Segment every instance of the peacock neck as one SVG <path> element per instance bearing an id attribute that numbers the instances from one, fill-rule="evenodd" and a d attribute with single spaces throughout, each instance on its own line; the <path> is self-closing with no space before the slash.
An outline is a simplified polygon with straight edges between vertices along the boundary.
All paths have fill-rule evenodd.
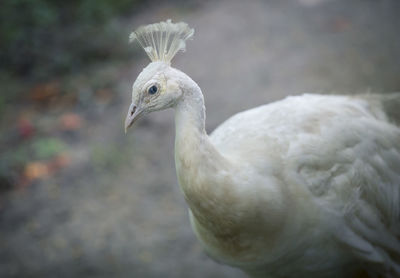
<path id="1" fill-rule="evenodd" d="M 247 185 L 249 181 L 248 175 L 243 173 L 244 165 L 233 160 L 220 153 L 212 143 L 205 130 L 205 110 L 203 96 L 199 87 L 189 79 L 180 86 L 184 93 L 175 107 L 176 134 L 175 143 L 175 161 L 178 180 L 190 209 L 191 220 L 195 233 L 204 244 L 207 250 L 212 256 L 228 261 L 239 258 L 245 260 L 252 260 L 252 257 L 247 257 L 249 250 L 253 250 L 256 258 L 258 253 L 258 244 L 250 245 L 248 239 L 248 231 L 250 230 L 254 237 L 264 239 L 268 234 L 272 244 L 279 233 L 283 217 L 279 212 L 282 210 L 280 199 L 280 193 L 272 186 L 263 186 L 259 187 L 262 196 L 258 197 L 253 194 L 256 190 L 247 190 L 245 197 L 241 184 Z M 260 217 L 265 210 L 270 212 L 268 221 L 264 222 Z"/>
<path id="2" fill-rule="evenodd" d="M 227 166 L 227 161 L 218 151 L 211 142 L 205 130 L 205 112 L 204 99 L 201 91 L 195 82 L 190 79 L 189 82 L 185 82 L 181 87 L 184 93 L 175 108 L 176 137 L 175 138 L 175 160 L 178 179 L 187 202 L 193 212 L 200 211 L 200 206 L 209 202 L 205 199 L 214 193 L 219 185 L 215 184 L 217 177 Z"/>
<path id="3" fill-rule="evenodd" d="M 182 97 L 176 106 L 175 111 L 176 135 L 176 142 L 182 143 L 188 140 L 185 136 L 191 133 L 193 136 L 190 137 L 191 141 L 208 139 L 205 129 L 205 112 L 204 99 L 201 90 L 194 81 L 192 85 L 183 87 L 184 93 Z"/>

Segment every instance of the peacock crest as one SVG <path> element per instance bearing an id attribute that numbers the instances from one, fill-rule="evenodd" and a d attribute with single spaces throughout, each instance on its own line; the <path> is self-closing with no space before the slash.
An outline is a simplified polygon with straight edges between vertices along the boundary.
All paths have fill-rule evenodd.
<path id="1" fill-rule="evenodd" d="M 139 28 L 130 34 L 130 42 L 137 40 L 141 46 L 145 51 L 151 60 L 152 62 L 159 61 L 165 62 L 169 64 L 178 51 L 184 51 L 186 45 L 185 41 L 192 37 L 194 33 L 194 29 L 189 27 L 186 23 L 182 22 L 174 23 L 169 19 L 166 21 L 152 24 L 139 27 Z"/>

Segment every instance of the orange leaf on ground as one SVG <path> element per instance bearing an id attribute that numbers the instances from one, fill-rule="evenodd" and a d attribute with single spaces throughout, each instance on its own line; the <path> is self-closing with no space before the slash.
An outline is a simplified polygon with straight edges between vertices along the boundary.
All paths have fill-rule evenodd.
<path id="1" fill-rule="evenodd" d="M 72 113 L 68 113 L 63 115 L 62 115 L 60 119 L 61 128 L 64 130 L 75 130 L 81 128 L 83 124 L 82 118 L 78 114 Z"/>
<path id="2" fill-rule="evenodd" d="M 350 20 L 345 18 L 339 17 L 340 18 L 336 18 L 332 23 L 330 27 L 331 31 L 336 32 L 341 32 L 346 31 L 350 28 L 352 24 Z"/>
<path id="3" fill-rule="evenodd" d="M 25 166 L 24 175 L 25 176 L 27 180 L 31 181 L 37 179 L 47 177 L 49 174 L 49 170 L 48 166 L 44 163 L 40 162 L 33 162 L 29 163 Z"/>
<path id="4" fill-rule="evenodd" d="M 40 179 L 46 178 L 54 174 L 61 169 L 69 165 L 70 163 L 70 157 L 66 153 L 62 153 L 49 160 L 51 161 L 39 162 L 37 161 L 28 163 L 25 167 L 24 170 L 20 185 L 23 187 L 30 185 L 31 182 L 35 180 Z"/>
<path id="5" fill-rule="evenodd" d="M 60 93 L 59 83 L 55 81 L 51 81 L 53 82 L 43 83 L 39 84 L 34 87 L 33 87 L 29 93 L 30 98 L 35 101 L 47 101 L 49 100 Z"/>
<path id="6" fill-rule="evenodd" d="M 95 92 L 95 94 L 96 98 L 102 102 L 107 103 L 111 101 L 114 96 L 113 92 L 109 89 L 100 89 Z"/>

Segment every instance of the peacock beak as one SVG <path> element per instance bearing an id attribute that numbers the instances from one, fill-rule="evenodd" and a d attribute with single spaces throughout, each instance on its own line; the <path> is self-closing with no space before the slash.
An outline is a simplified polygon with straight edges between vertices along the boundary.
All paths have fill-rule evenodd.
<path id="1" fill-rule="evenodd" d="M 139 106 L 132 102 L 129 108 L 128 113 L 125 120 L 125 133 L 126 133 L 128 128 L 132 126 L 137 119 L 141 116 L 143 111 Z"/>

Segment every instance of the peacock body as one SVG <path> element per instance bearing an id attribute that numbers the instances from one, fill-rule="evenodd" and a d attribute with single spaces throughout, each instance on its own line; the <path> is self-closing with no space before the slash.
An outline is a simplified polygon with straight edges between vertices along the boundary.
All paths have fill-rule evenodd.
<path id="1" fill-rule="evenodd" d="M 189 207 L 190 220 L 194 231 L 207 252 L 218 261 L 240 268 L 253 277 L 352 277 L 363 274 L 373 277 L 400 277 L 400 126 L 400 94 L 343 96 L 307 94 L 288 98 L 236 114 L 222 124 L 209 136 L 205 133 L 205 112 L 203 95 L 198 85 L 184 73 L 170 66 L 170 61 L 179 50 L 185 48 L 185 41 L 194 34 L 187 24 L 168 21 L 141 27 L 131 37 L 138 40 L 152 61 L 139 75 L 133 86 L 132 101 L 125 123 L 126 130 L 140 115 L 172 107 L 175 111 L 176 134 L 175 141 L 175 161 L 178 180 Z"/>

